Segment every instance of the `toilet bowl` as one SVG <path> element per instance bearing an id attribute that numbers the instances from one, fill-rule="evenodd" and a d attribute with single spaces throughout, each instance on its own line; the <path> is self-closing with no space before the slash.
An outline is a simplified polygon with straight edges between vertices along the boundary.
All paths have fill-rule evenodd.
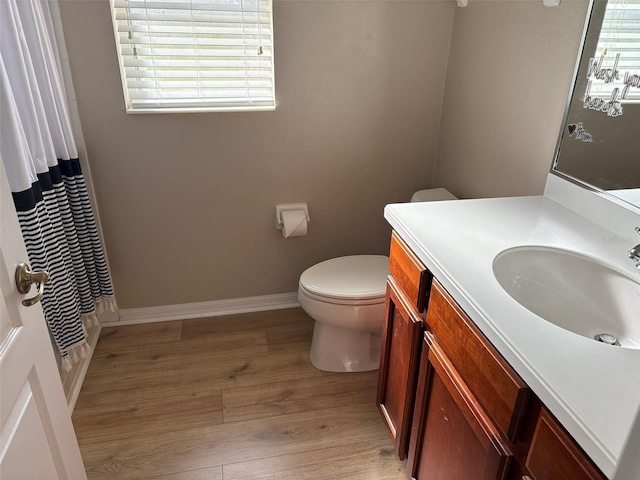
<path id="1" fill-rule="evenodd" d="M 388 257 L 381 255 L 353 255 L 330 259 L 309 267 L 300 276 L 298 292 L 298 301 L 305 312 L 315 321 L 310 354 L 310 359 L 313 365 L 320 370 L 334 372 L 359 372 L 379 369 L 381 334 L 384 318 L 386 283 L 388 273 Z M 457 198 L 444 189 L 431 189 L 417 192 L 412 196 L 411 202 L 439 200 L 448 200 Z"/>
<path id="2" fill-rule="evenodd" d="M 355 255 L 331 259 L 312 266 L 303 272 L 299 280 L 298 299 L 303 309 L 315 322 L 310 353 L 312 365 L 321 370 L 335 372 L 354 372 L 378 369 L 379 362 L 382 321 L 384 316 L 386 281 L 388 274 L 388 257 L 379 255 Z"/>

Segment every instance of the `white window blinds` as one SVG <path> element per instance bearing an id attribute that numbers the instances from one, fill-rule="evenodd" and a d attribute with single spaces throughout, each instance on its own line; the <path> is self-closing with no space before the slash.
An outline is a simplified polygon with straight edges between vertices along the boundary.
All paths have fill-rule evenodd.
<path id="1" fill-rule="evenodd" d="M 640 101 L 640 0 L 608 0 L 598 43 L 589 67 L 590 88 L 589 93 L 605 98 L 609 98 L 617 87 L 617 100 L 621 102 L 635 102 Z"/>
<path id="2" fill-rule="evenodd" d="M 207 111 L 270 110 L 275 108 L 272 18 L 272 0 L 111 0 L 111 4 L 127 112 Z"/>

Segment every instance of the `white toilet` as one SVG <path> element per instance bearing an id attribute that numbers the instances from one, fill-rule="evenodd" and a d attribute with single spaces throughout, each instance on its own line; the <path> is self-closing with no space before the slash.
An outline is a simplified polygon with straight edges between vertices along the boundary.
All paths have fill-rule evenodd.
<path id="1" fill-rule="evenodd" d="M 309 268 L 302 273 L 299 280 L 298 299 L 302 308 L 315 322 L 310 354 L 311 363 L 320 370 L 334 372 L 356 372 L 374 370 L 379 367 L 381 332 L 384 319 L 386 280 L 389 273 L 388 266 L 388 257 L 380 255 L 353 255 L 326 260 Z M 417 191 L 410 200 L 413 202 L 457 199 L 444 188 Z"/>

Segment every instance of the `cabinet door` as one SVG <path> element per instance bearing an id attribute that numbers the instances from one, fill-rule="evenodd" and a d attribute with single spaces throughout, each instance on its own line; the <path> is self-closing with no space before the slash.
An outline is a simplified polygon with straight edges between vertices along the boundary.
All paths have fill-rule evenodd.
<path id="1" fill-rule="evenodd" d="M 386 308 L 382 337 L 380 369 L 377 397 L 377 405 L 395 443 L 396 452 L 402 461 L 405 457 L 407 451 L 415 393 L 423 327 L 423 323 L 419 315 L 411 306 L 398 288 L 392 276 L 388 278 Z"/>
<path id="2" fill-rule="evenodd" d="M 541 412 L 527 459 L 526 464 L 534 480 L 605 480 L 605 478 L 580 449 L 571 438 L 544 407 Z"/>
<path id="3" fill-rule="evenodd" d="M 407 469 L 411 479 L 448 480 L 454 479 L 475 480 L 501 480 L 506 478 L 512 455 L 496 428 L 471 393 L 445 354 L 428 332 L 423 347 Z"/>

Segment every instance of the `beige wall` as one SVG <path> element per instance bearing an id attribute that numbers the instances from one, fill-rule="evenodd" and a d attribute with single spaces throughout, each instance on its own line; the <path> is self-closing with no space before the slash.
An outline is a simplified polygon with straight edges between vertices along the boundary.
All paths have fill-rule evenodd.
<path id="1" fill-rule="evenodd" d="M 587 8 L 587 0 L 564 0 L 559 7 L 544 7 L 541 0 L 501 1 L 471 0 L 467 8 L 456 8 L 454 1 L 373 1 L 275 0 L 275 25 L 277 108 L 276 112 L 169 115 L 125 115 L 107 0 L 61 0 L 61 8 L 70 63 L 118 301 L 122 308 L 146 307 L 291 292 L 296 290 L 299 273 L 311 264 L 334 256 L 358 253 L 387 253 L 389 229 L 381 214 L 385 203 L 404 201 L 418 188 L 442 185 L 461 197 L 541 194 L 553 156 Z M 308 237 L 283 240 L 273 221 L 275 203 L 308 201 L 311 217 Z"/>
<path id="2" fill-rule="evenodd" d="M 471 0 L 466 8 L 456 9 L 447 76 L 437 164 L 433 179 L 435 185 L 442 185 L 461 197 L 487 197 L 541 194 L 551 165 L 572 78 L 588 4 L 587 0 L 564 0 L 559 7 L 545 7 L 541 0 L 513 1 L 485 1 Z"/>
<path id="3" fill-rule="evenodd" d="M 450 1 L 275 1 L 275 28 L 277 107 L 276 112 L 167 115 L 125 115 L 108 0 L 61 0 L 61 10 L 70 64 L 118 302 L 122 309 L 294 292 L 300 272 L 314 263 L 333 256 L 357 253 L 387 253 L 390 230 L 381 214 L 385 203 L 407 200 L 415 189 L 429 186 L 436 155 L 441 106 L 455 4 Z M 284 240 L 274 224 L 274 204 L 306 200 L 310 209 L 309 236 Z"/>

